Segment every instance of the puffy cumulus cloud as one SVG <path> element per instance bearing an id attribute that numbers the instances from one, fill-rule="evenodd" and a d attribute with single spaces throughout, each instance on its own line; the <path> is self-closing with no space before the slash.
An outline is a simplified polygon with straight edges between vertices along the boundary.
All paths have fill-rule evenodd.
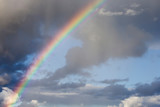
<path id="1" fill-rule="evenodd" d="M 155 95 L 157 96 L 150 96 L 144 97 L 132 96 L 122 101 L 122 103 L 118 106 L 121 107 L 159 107 L 160 105 L 160 95 Z"/>
<path id="2" fill-rule="evenodd" d="M 15 94 L 12 90 L 6 87 L 4 87 L 3 86 L 2 91 L 0 94 L 0 106 L 3 107 L 9 104 L 12 104 L 14 100 L 14 98 L 13 100 L 11 96 L 14 94 Z M 13 105 L 16 107 L 18 107 L 21 103 L 20 99 L 18 98 L 17 103 Z M 18 96 L 18 94 L 16 95 Z"/>
<path id="3" fill-rule="evenodd" d="M 40 105 L 39 104 L 37 100 L 32 100 L 31 103 L 32 104 L 36 106 Z"/>

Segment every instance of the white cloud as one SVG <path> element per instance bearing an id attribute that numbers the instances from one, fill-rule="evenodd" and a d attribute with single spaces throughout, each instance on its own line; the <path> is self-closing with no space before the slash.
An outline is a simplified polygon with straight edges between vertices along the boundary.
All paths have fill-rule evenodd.
<path id="1" fill-rule="evenodd" d="M 2 106 L 11 104 L 15 101 L 14 100 L 11 96 L 14 94 L 15 94 L 12 90 L 6 87 L 4 87 L 3 86 L 2 91 L 0 94 L 0 98 L 1 104 L 0 105 Z M 14 104 L 14 107 L 18 107 L 18 105 L 22 103 L 21 102 L 18 98 L 18 100 L 16 104 Z M 19 94 L 15 95 L 18 96 L 18 95 Z"/>
<path id="2" fill-rule="evenodd" d="M 125 14 L 128 15 L 129 15 L 133 16 L 137 14 L 137 12 L 136 11 L 131 9 L 127 9 Z"/>
<path id="3" fill-rule="evenodd" d="M 40 103 L 36 100 L 32 100 L 30 103 L 33 105 L 38 106 L 39 104 Z"/>
<path id="4" fill-rule="evenodd" d="M 156 95 L 158 96 L 151 96 L 143 97 L 133 96 L 126 99 L 122 101 L 120 105 L 118 106 L 121 107 L 147 107 L 160 106 L 160 95 Z"/>
<path id="5" fill-rule="evenodd" d="M 143 12 L 143 9 L 139 10 L 127 9 L 126 9 L 122 11 L 113 12 L 111 11 L 107 11 L 103 8 L 101 8 L 98 13 L 99 15 L 112 16 L 122 16 L 120 15 L 133 16 L 138 15 Z"/>
<path id="6" fill-rule="evenodd" d="M 35 107 L 38 107 L 45 104 L 47 103 L 45 101 L 41 103 L 37 100 L 33 100 L 29 103 Z"/>
<path id="7" fill-rule="evenodd" d="M 101 15 L 112 16 L 118 16 L 123 15 L 123 12 L 117 12 L 105 11 L 104 7 L 103 9 L 102 7 L 99 11 L 100 16 Z"/>
<path id="8" fill-rule="evenodd" d="M 18 107 L 40 107 L 45 105 L 46 103 L 46 101 L 42 102 L 40 102 L 37 100 L 32 100 L 29 102 L 24 102 Z"/>
<path id="9" fill-rule="evenodd" d="M 139 14 L 143 12 L 143 9 L 142 9 L 138 11 L 131 9 L 126 9 L 125 15 L 132 16 L 134 16 Z"/>

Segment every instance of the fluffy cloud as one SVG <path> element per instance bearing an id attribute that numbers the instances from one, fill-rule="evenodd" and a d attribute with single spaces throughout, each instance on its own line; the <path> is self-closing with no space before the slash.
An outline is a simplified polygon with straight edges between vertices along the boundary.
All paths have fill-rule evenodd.
<path id="1" fill-rule="evenodd" d="M 2 106 L 2 107 L 6 105 L 11 104 L 13 103 L 14 99 L 13 100 L 11 96 L 15 93 L 12 91 L 12 90 L 6 87 L 4 87 L 3 86 L 2 91 L 0 94 L 0 106 Z M 21 103 L 22 102 L 18 99 L 16 103 L 16 104 L 13 105 L 16 107 L 18 107 Z M 18 96 L 18 95 L 17 94 L 17 96 Z"/>
<path id="2" fill-rule="evenodd" d="M 118 106 L 121 107 L 159 107 L 160 105 L 160 95 L 156 95 L 158 96 L 153 96 L 143 97 L 133 96 L 126 99 L 122 101 L 122 103 Z"/>

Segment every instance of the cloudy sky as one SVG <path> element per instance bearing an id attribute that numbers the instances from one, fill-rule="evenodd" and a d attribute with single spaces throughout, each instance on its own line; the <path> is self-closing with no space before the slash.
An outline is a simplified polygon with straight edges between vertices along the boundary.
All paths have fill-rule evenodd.
<path id="1" fill-rule="evenodd" d="M 15 107 L 159 107 L 160 105 L 160 34 L 160 0 L 106 0 L 101 7 L 95 9 L 93 14 L 86 19 L 73 33 L 63 41 L 43 63 L 30 81 L 24 92 L 15 105 Z M 4 106 L 14 92 L 13 90 L 23 77 L 24 77 L 28 67 L 32 64 L 35 58 L 39 55 L 42 50 L 56 34 L 72 17 L 89 4 L 93 2 L 93 0 L 16 0 L 0 0 L 0 107 Z"/>

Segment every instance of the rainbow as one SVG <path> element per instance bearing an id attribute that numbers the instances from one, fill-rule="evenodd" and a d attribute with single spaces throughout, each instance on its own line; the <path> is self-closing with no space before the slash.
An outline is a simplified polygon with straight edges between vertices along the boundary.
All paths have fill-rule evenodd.
<path id="1" fill-rule="evenodd" d="M 7 102 L 6 106 L 4 107 L 14 107 L 14 106 L 18 100 L 19 96 L 21 96 L 24 91 L 25 88 L 29 82 L 29 81 L 32 77 L 38 70 L 38 69 L 43 63 L 47 58 L 55 49 L 58 45 L 78 27 L 81 23 L 82 22 L 98 7 L 106 0 L 93 0 L 93 2 L 88 4 L 87 6 L 80 11 L 65 25 L 54 37 L 49 43 L 42 51 L 38 56 L 36 60 L 34 60 L 33 64 L 30 66 L 26 73 L 26 75 L 20 82 L 16 87 L 14 91 L 14 93 L 11 97 L 12 100 Z"/>

